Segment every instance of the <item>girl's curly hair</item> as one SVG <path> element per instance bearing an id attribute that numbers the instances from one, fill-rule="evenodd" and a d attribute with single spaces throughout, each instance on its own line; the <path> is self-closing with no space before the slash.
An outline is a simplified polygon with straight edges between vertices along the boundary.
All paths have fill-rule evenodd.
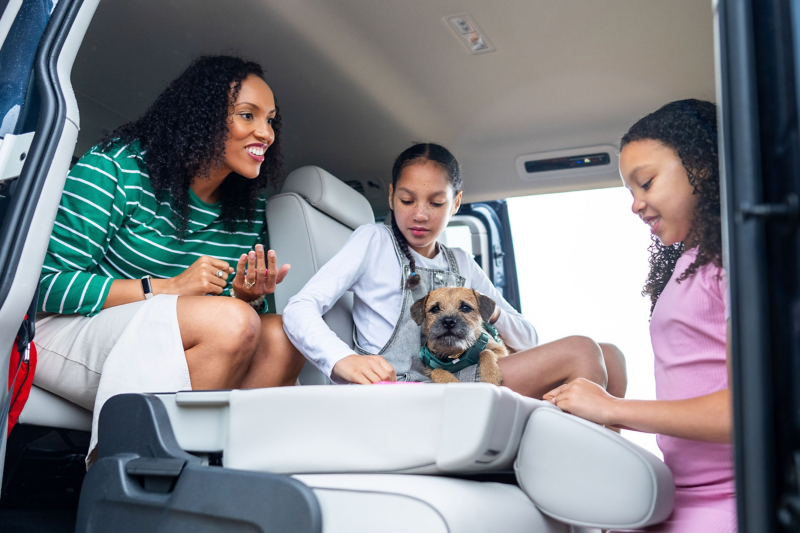
<path id="1" fill-rule="evenodd" d="M 673 149 L 681 160 L 697 199 L 691 233 L 687 240 L 698 248 L 697 256 L 692 264 L 682 273 L 676 282 L 680 282 L 691 276 L 702 266 L 712 263 L 721 268 L 722 244 L 716 107 L 712 102 L 688 99 L 669 103 L 635 123 L 620 141 L 620 151 L 629 143 L 645 140 L 653 140 Z M 651 302 L 651 314 L 661 293 L 672 275 L 677 261 L 684 250 L 684 242 L 668 246 L 662 244 L 654 235 L 650 249 L 650 271 L 642 295 L 649 295 Z"/>
<path id="2" fill-rule="evenodd" d="M 253 74 L 263 79 L 264 71 L 260 65 L 230 56 L 205 56 L 197 59 L 162 92 L 145 114 L 135 121 L 122 126 L 106 136 L 102 142 L 106 147 L 120 143 L 141 142 L 145 163 L 139 162 L 140 167 L 149 174 L 154 191 L 161 198 L 170 198 L 180 235 L 185 234 L 189 216 L 189 191 L 192 180 L 208 177 L 213 169 L 225 160 L 225 141 L 228 137 L 228 119 L 244 79 Z M 246 220 L 253 224 L 258 195 L 269 185 L 279 190 L 283 175 L 283 158 L 280 147 L 280 115 L 276 114 L 273 124 L 275 138 L 266 153 L 257 178 L 249 179 L 234 172 L 227 177 L 220 187 L 222 207 L 221 221 L 233 232 L 236 220 Z"/>

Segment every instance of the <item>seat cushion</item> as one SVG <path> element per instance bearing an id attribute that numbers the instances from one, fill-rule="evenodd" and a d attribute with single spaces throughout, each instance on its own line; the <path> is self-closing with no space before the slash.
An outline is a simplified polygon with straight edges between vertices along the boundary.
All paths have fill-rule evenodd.
<path id="1" fill-rule="evenodd" d="M 277 473 L 337 473 L 395 472 L 416 473 L 473 472 L 508 469 L 513 462 L 524 426 L 531 412 L 536 408 L 554 409 L 550 404 L 520 396 L 509 389 L 481 384 L 411 384 L 356 386 L 314 386 L 230 392 L 228 433 L 223 462 L 228 467 Z"/>
<path id="2" fill-rule="evenodd" d="M 609 529 L 637 529 L 664 521 L 672 510 L 674 498 L 674 484 L 671 472 L 661 460 L 611 430 L 560 411 L 539 409 L 533 412 L 521 440 L 515 468 L 519 485 L 545 514 L 571 524 Z"/>
<path id="3" fill-rule="evenodd" d="M 91 412 L 56 395 L 34 385 L 31 389 L 30 395 L 19 418 L 19 423 L 22 424 L 90 431 L 92 423 L 92 416 Z"/>
<path id="4" fill-rule="evenodd" d="M 550 519 L 541 513 L 517 486 L 429 476 L 373 474 L 328 474 L 294 476 L 312 489 L 320 504 L 323 521 L 323 533 L 402 533 L 413 531 L 423 531 L 427 533 L 484 533 L 490 531 L 509 533 L 573 533 L 569 526 Z"/>

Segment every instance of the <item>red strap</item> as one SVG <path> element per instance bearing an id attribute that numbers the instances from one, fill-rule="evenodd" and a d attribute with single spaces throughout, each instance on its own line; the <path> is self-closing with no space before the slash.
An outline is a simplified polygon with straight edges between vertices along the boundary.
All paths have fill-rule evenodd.
<path id="1" fill-rule="evenodd" d="M 11 390 L 12 382 L 16 373 L 16 379 L 13 384 L 13 395 L 9 412 L 8 429 L 8 435 L 17 422 L 27 400 L 29 396 L 35 371 L 37 358 L 37 352 L 34 343 L 30 343 L 30 356 L 27 362 L 23 361 L 19 368 L 19 373 L 17 370 L 20 360 L 20 354 L 18 350 L 18 337 L 13 344 L 10 363 L 8 390 Z"/>

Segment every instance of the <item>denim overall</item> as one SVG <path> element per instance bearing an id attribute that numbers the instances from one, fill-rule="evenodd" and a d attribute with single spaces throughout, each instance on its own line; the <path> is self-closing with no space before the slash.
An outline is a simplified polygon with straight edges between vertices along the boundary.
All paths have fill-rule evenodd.
<path id="1" fill-rule="evenodd" d="M 440 253 L 444 254 L 449 266 L 449 271 L 416 267 L 416 273 L 422 278 L 417 288 L 411 290 L 406 287 L 406 280 L 411 273 L 409 262 L 399 246 L 387 219 L 387 223 L 384 227 L 390 234 L 401 269 L 400 284 L 403 294 L 399 318 L 388 341 L 378 354 L 394 367 L 398 381 L 431 382 L 426 372 L 427 368 L 418 357 L 420 346 L 426 341 L 422 333 L 422 327 L 416 324 L 410 314 L 410 309 L 414 302 L 425 296 L 432 290 L 443 287 L 463 287 L 466 279 L 460 275 L 457 263 L 452 251 L 439 243 Z M 454 374 L 460 381 L 467 382 L 479 381 L 478 364 L 460 370 Z M 359 346 L 354 328 L 354 346 L 357 353 L 363 355 L 374 355 Z"/>

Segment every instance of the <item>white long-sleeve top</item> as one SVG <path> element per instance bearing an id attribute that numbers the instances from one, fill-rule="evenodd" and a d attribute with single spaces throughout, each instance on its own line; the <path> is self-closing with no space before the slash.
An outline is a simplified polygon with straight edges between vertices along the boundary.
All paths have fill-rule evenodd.
<path id="1" fill-rule="evenodd" d="M 377 354 L 389 339 L 399 317 L 402 298 L 400 282 L 401 271 L 390 233 L 379 224 L 369 224 L 360 227 L 354 232 L 341 250 L 313 276 L 301 291 L 290 299 L 283 313 L 283 323 L 286 334 L 303 355 L 330 378 L 335 363 L 355 352 L 327 326 L 322 317 L 346 291 L 354 292 L 353 316 L 359 345 L 366 351 Z M 492 298 L 502 310 L 494 325 L 508 346 L 516 350 L 531 348 L 538 344 L 538 336 L 533 326 L 505 300 L 483 271 L 467 253 L 458 248 L 451 248 L 458 264 L 459 274 L 465 278 L 465 286 Z M 450 270 L 443 252 L 432 258 L 426 258 L 411 250 L 417 264 L 425 268 Z"/>

